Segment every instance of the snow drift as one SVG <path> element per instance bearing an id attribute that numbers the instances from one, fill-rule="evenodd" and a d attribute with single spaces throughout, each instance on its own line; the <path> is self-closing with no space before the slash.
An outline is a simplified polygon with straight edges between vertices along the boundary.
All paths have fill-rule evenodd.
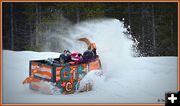
<path id="1" fill-rule="evenodd" d="M 124 27 L 123 23 L 118 20 L 114 19 L 108 20 L 99 20 L 89 21 L 78 24 L 71 28 L 66 42 L 69 42 L 71 45 L 62 45 L 71 51 L 78 51 L 82 52 L 86 50 L 86 45 L 76 40 L 81 37 L 88 37 L 91 41 L 96 43 L 97 47 L 97 52 L 100 56 L 102 64 L 102 73 L 92 72 L 87 74 L 82 81 L 93 81 L 93 90 L 89 92 L 69 95 L 47 95 L 36 92 L 29 90 L 28 86 L 22 86 L 22 80 L 28 76 L 29 68 L 28 70 L 29 60 L 37 59 L 46 59 L 50 57 L 53 58 L 59 57 L 60 53 L 46 52 L 36 52 L 26 51 L 18 52 L 3 50 L 3 103 L 164 103 L 165 92 L 177 90 L 177 57 L 140 57 L 136 58 L 132 57 L 133 52 L 132 49 L 133 41 L 131 40 L 131 36 L 124 33 L 127 30 Z"/>

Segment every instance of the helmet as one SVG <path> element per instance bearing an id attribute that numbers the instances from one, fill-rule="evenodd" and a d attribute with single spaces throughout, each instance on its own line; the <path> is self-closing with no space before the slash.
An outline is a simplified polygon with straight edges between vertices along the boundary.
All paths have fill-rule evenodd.
<path id="1" fill-rule="evenodd" d="M 64 50 L 63 53 L 66 54 L 70 54 L 72 53 L 68 50 Z"/>
<path id="2" fill-rule="evenodd" d="M 72 52 L 71 55 L 71 59 L 74 61 L 79 62 L 81 58 L 82 54 L 81 56 L 81 53 L 77 52 Z"/>
<path id="3" fill-rule="evenodd" d="M 86 50 L 83 54 L 83 58 L 88 59 L 92 59 L 95 55 L 93 51 L 91 50 Z"/>
<path id="4" fill-rule="evenodd" d="M 71 55 L 70 57 L 71 53 L 69 50 L 64 50 L 63 52 L 59 57 L 59 59 L 61 63 L 65 63 L 71 61 Z"/>

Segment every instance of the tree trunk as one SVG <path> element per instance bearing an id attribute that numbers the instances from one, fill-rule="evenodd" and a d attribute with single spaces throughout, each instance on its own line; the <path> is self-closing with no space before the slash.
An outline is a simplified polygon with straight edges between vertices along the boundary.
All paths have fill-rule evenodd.
<path id="1" fill-rule="evenodd" d="M 156 53 L 156 33 L 155 28 L 156 30 L 155 26 L 156 28 L 155 23 L 154 10 L 154 4 L 152 4 L 152 28 L 153 32 L 152 30 L 153 36 L 153 46 L 154 56 Z"/>
<path id="2" fill-rule="evenodd" d="M 39 24 L 38 19 L 39 19 L 38 16 L 39 18 L 38 7 L 38 3 L 36 3 L 36 27 L 35 31 L 36 35 L 35 40 L 35 45 L 37 46 L 39 44 L 39 40 L 38 27 L 38 22 Z"/>
<path id="3" fill-rule="evenodd" d="M 144 3 L 142 4 L 141 13 L 141 28 L 142 42 L 142 48 L 143 54 L 145 51 L 145 45 L 144 36 L 145 36 L 144 32 L 145 34 L 144 29 Z"/>
<path id="4" fill-rule="evenodd" d="M 42 17 L 41 10 L 42 12 L 41 7 L 42 9 L 41 2 L 38 6 L 38 19 L 39 23 L 38 21 L 39 27 L 38 26 L 39 31 L 38 29 L 39 33 L 38 31 L 39 35 L 39 43 L 41 43 L 43 38 L 42 37 L 42 28 L 41 21 L 42 23 L 41 19 L 42 19 L 41 15 Z"/>
<path id="5" fill-rule="evenodd" d="M 173 15 L 171 15 L 171 41 L 173 41 L 174 30 L 173 29 L 174 24 L 173 23 Z M 173 47 L 173 42 L 171 44 Z"/>
<path id="6" fill-rule="evenodd" d="M 80 19 L 79 8 L 76 8 L 76 20 L 77 18 L 76 22 L 79 23 Z"/>
<path id="7" fill-rule="evenodd" d="M 14 23 L 13 10 L 13 4 L 12 2 L 10 6 L 11 20 L 11 50 L 14 50 Z"/>
<path id="8" fill-rule="evenodd" d="M 34 39 L 33 36 L 34 38 L 33 34 L 33 30 L 31 20 L 29 23 L 30 36 L 30 47 L 33 47 L 34 42 L 33 44 L 34 40 L 33 42 Z"/>
<path id="9" fill-rule="evenodd" d="M 130 3 L 128 3 L 128 18 L 129 24 L 131 27 L 131 10 Z"/>

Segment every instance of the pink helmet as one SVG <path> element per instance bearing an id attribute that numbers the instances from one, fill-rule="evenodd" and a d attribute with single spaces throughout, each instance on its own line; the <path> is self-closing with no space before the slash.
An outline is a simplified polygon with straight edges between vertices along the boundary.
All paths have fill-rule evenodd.
<path id="1" fill-rule="evenodd" d="M 71 55 L 71 61 L 72 59 L 75 63 L 79 63 L 82 55 L 80 54 L 82 53 L 76 52 L 72 52 Z"/>

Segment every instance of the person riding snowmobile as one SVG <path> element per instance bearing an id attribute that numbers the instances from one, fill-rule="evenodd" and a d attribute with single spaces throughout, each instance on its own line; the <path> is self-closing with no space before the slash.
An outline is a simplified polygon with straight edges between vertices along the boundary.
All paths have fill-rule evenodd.
<path id="1" fill-rule="evenodd" d="M 68 50 L 64 50 L 63 52 L 59 57 L 59 59 L 60 63 L 65 64 L 63 63 L 67 63 L 71 61 L 71 52 Z"/>
<path id="2" fill-rule="evenodd" d="M 74 64 L 78 64 L 81 63 L 83 58 L 81 53 L 77 52 L 72 52 L 71 54 L 71 58 L 72 62 L 71 63 L 75 62 L 74 63 Z"/>
<path id="3" fill-rule="evenodd" d="M 90 50 L 94 52 L 95 56 L 97 55 L 96 50 L 96 44 L 95 43 L 91 43 L 87 38 L 80 38 L 77 40 L 85 42 L 87 46 L 88 50 Z"/>
<path id="4" fill-rule="evenodd" d="M 93 59 L 97 56 L 96 49 L 96 44 L 95 43 L 91 43 L 87 38 L 81 38 L 77 40 L 82 41 L 86 43 L 88 48 L 88 50 L 86 50 L 83 54 L 84 63 L 85 62 L 87 62 Z"/>
<path id="5" fill-rule="evenodd" d="M 60 56 L 59 58 L 60 62 L 60 63 L 64 63 L 77 64 L 84 62 L 87 62 L 91 60 L 96 58 L 97 55 L 96 50 L 96 45 L 95 43 L 91 43 L 87 38 L 81 38 L 77 40 L 82 41 L 86 43 L 87 45 L 87 49 L 83 54 L 83 56 L 81 53 L 77 52 L 72 52 L 72 53 L 68 50 L 64 50 L 64 51 Z"/>
<path id="6" fill-rule="evenodd" d="M 89 47 L 88 46 L 88 50 L 92 50 L 95 56 L 97 55 L 96 50 L 96 44 L 95 43 L 91 43 Z"/>

